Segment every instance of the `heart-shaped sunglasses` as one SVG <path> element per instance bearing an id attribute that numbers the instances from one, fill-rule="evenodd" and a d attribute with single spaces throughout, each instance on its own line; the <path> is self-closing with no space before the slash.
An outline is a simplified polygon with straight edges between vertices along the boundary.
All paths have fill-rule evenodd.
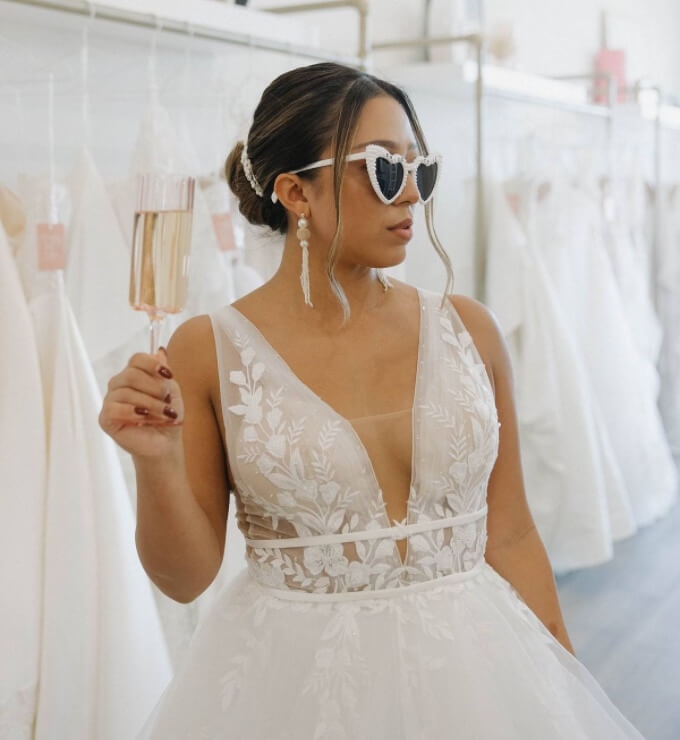
<path id="1" fill-rule="evenodd" d="M 402 155 L 393 154 L 378 144 L 368 144 L 364 151 L 351 154 L 346 157 L 346 161 L 354 161 L 365 160 L 370 181 L 377 196 L 384 204 L 391 204 L 396 200 L 405 188 L 407 177 L 410 172 L 415 172 L 415 182 L 421 203 L 426 203 L 432 198 L 437 181 L 442 155 L 436 154 L 420 155 L 408 162 Z M 334 163 L 334 157 L 317 161 L 302 168 L 292 171 L 291 174 L 296 174 L 313 169 L 329 166 Z M 271 199 L 276 202 L 274 193 Z"/>

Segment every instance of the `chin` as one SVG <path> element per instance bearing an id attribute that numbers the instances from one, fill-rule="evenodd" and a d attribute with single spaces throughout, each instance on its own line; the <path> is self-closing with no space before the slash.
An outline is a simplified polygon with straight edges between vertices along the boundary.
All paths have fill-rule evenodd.
<path id="1" fill-rule="evenodd" d="M 377 268 L 386 268 L 398 266 L 404 262 L 406 258 L 406 244 L 401 247 L 390 247 L 389 250 L 384 250 L 380 255 L 376 255 L 373 266 Z"/>

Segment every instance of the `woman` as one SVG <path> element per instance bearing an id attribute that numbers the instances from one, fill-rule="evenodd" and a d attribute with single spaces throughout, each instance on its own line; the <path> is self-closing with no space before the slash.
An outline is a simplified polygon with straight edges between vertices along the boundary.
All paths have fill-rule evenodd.
<path id="1" fill-rule="evenodd" d="M 381 270 L 404 260 L 416 204 L 423 201 L 431 237 L 451 279 L 451 267 L 432 230 L 431 200 L 439 163 L 428 151 L 415 113 L 403 91 L 370 75 L 334 64 L 318 64 L 284 73 L 263 92 L 246 143 L 235 146 L 226 164 L 228 179 L 248 220 L 286 234 L 281 268 L 266 285 L 216 313 L 189 320 L 174 333 L 165 356 L 136 355 L 110 383 L 100 419 L 102 427 L 134 457 L 138 487 L 137 546 L 142 563 L 155 584 L 176 601 L 189 602 L 206 589 L 219 570 L 224 550 L 229 491 L 234 493 L 239 525 L 246 537 L 248 569 L 220 594 L 194 639 L 187 658 L 144 729 L 143 738 L 340 738 L 439 739 L 450 738 L 639 738 L 574 656 L 561 616 L 551 570 L 525 501 L 508 356 L 497 324 L 483 305 L 462 296 L 435 296 L 387 279 Z"/>

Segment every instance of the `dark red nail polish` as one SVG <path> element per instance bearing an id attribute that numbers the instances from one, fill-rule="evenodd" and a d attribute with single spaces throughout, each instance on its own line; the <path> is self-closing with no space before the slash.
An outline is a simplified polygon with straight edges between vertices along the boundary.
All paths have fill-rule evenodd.
<path id="1" fill-rule="evenodd" d="M 134 408 L 134 412 L 139 415 L 144 416 L 148 416 L 150 412 L 149 413 L 149 409 L 144 407 L 137 406 Z"/>
<path id="2" fill-rule="evenodd" d="M 177 419 L 178 415 L 176 411 L 170 407 L 166 406 L 163 410 L 163 414 L 169 418 L 174 420 Z"/>
<path id="3" fill-rule="evenodd" d="M 172 397 L 170 392 L 168 392 L 164 399 L 163 399 L 166 404 L 170 402 Z"/>
<path id="4" fill-rule="evenodd" d="M 165 367 L 166 366 L 161 365 L 158 370 L 159 374 L 167 379 L 171 379 L 173 377 L 172 373 L 169 368 Z"/>

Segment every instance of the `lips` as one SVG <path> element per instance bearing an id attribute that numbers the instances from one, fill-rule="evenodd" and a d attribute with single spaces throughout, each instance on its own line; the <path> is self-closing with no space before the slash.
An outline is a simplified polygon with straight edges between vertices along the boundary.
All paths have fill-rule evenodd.
<path id="1" fill-rule="evenodd" d="M 409 243 L 413 235 L 412 227 L 413 223 L 413 219 L 404 219 L 404 220 L 388 228 L 389 231 L 399 239 Z"/>
<path id="2" fill-rule="evenodd" d="M 406 219 L 401 222 L 390 227 L 388 227 L 388 230 L 410 230 L 413 224 L 413 219 Z"/>

